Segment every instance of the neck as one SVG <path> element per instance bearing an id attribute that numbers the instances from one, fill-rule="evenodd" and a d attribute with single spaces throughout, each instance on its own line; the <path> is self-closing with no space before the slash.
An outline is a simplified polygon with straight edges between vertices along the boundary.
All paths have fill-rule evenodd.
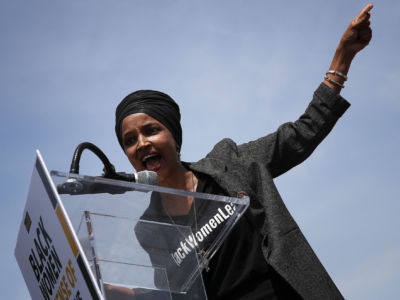
<path id="1" fill-rule="evenodd" d="M 193 185 L 197 183 L 197 179 L 195 176 L 192 180 L 193 173 L 182 165 L 182 163 L 179 163 L 177 167 L 175 168 L 173 173 L 162 181 L 163 182 L 159 182 L 159 186 L 167 187 L 177 189 L 192 191 L 194 190 Z"/>
<path id="2" fill-rule="evenodd" d="M 174 173 L 167 178 L 171 180 L 166 180 L 159 182 L 159 186 L 190 191 L 195 191 L 197 184 L 197 179 L 191 171 L 187 169 L 179 162 L 179 167 L 175 169 Z M 194 199 L 191 197 L 180 197 L 178 196 L 170 197 L 166 194 L 163 194 L 162 198 L 162 202 L 164 209 L 164 213 L 174 216 L 179 215 L 185 215 L 189 212 Z"/>

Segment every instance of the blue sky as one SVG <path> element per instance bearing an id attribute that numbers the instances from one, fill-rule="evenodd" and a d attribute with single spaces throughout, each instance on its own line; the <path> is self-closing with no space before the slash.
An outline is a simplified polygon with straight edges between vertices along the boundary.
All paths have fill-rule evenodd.
<path id="1" fill-rule="evenodd" d="M 0 281 L 5 299 L 27 299 L 29 295 L 13 254 L 19 224 L 21 219 L 36 149 L 40 149 L 49 169 L 67 171 L 75 146 L 83 141 L 93 142 L 101 148 L 120 171 L 133 171 L 114 136 L 114 108 L 124 96 L 137 89 L 156 89 L 168 93 L 181 105 L 183 137 L 183 159 L 189 161 L 201 159 L 220 138 L 229 137 L 239 143 L 248 141 L 272 132 L 282 123 L 295 120 L 304 110 L 328 67 L 341 35 L 351 20 L 368 2 L 352 0 L 322 1 L 199 1 L 189 0 L 53 1 L 1 0 L 0 5 L 0 21 L 1 51 L 0 61 L 1 137 L 1 157 L 5 172 L 2 177 L 1 199 L 2 237 L 1 253 L 3 270 Z M 400 140 L 398 135 L 400 106 L 397 89 L 400 76 L 400 17 L 400 1 L 389 0 L 376 2 L 372 14 L 373 39 L 370 45 L 355 58 L 342 94 L 352 105 L 328 137 L 306 162 L 275 180 L 281 195 L 315 251 L 346 299 L 396 299 L 400 293 L 400 250 L 398 185 L 400 164 L 399 153 Z M 99 175 L 102 167 L 90 153 L 84 153 L 80 173 Z"/>

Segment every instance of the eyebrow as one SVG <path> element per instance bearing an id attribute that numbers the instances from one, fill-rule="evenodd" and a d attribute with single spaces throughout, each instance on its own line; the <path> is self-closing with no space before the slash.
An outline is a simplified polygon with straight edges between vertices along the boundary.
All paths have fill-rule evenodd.
<path id="1" fill-rule="evenodd" d="M 154 125 L 157 125 L 158 127 L 158 123 L 152 122 L 148 123 L 147 123 L 142 126 L 143 127 L 145 128 L 150 127 Z"/>

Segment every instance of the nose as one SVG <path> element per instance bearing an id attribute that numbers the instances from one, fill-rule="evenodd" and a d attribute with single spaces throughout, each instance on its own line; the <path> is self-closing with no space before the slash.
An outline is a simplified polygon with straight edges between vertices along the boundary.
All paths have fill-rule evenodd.
<path id="1" fill-rule="evenodd" d="M 147 137 L 141 134 L 141 135 L 138 136 L 137 144 L 137 148 L 138 150 L 141 149 L 146 148 L 150 143 Z"/>

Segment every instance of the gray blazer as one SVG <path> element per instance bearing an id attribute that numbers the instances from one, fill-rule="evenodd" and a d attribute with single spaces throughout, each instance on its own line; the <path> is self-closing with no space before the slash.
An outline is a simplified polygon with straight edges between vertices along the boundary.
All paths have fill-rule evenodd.
<path id="1" fill-rule="evenodd" d="M 305 299 L 344 299 L 317 257 L 296 223 L 288 211 L 272 179 L 282 174 L 306 159 L 331 130 L 337 121 L 350 105 L 346 100 L 322 83 L 315 92 L 312 100 L 305 112 L 297 121 L 286 123 L 280 126 L 277 131 L 264 137 L 248 143 L 237 145 L 230 139 L 222 139 L 204 159 L 188 165 L 190 169 L 211 176 L 229 196 L 235 196 L 242 191 L 246 192 L 250 198 L 250 205 L 249 210 L 263 237 L 262 250 L 267 263 L 272 267 Z"/>

